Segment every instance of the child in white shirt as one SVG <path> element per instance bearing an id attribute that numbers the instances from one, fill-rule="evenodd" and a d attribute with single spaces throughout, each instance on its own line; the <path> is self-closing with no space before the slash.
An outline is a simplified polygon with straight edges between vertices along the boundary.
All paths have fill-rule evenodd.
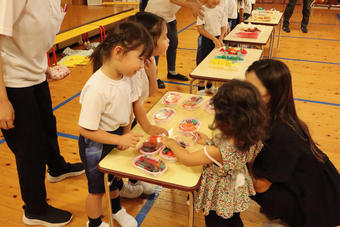
<path id="1" fill-rule="evenodd" d="M 102 209 L 102 198 L 105 192 L 104 185 L 104 175 L 97 170 L 97 165 L 101 159 L 105 157 L 115 146 L 128 147 L 135 147 L 142 135 L 131 133 L 123 134 L 131 120 L 132 114 L 132 103 L 138 99 L 138 93 L 132 83 L 131 77 L 135 75 L 137 71 L 144 67 L 144 61 L 151 56 L 153 49 L 153 45 L 151 37 L 144 27 L 139 24 L 131 22 L 124 22 L 115 25 L 106 38 L 95 50 L 91 57 L 93 61 L 93 74 L 87 82 L 82 90 L 80 97 L 81 109 L 79 120 L 80 131 L 79 144 L 79 153 L 85 167 L 85 172 L 87 177 L 89 193 L 86 202 L 86 212 L 89 220 L 87 227 L 108 227 L 109 225 L 101 221 Z M 110 187 L 111 193 L 111 200 L 113 217 L 121 226 L 128 227 L 137 227 L 137 222 L 133 217 L 126 213 L 126 210 L 120 206 L 119 190 L 121 189 L 123 184 L 121 179 L 110 176 L 111 183 Z"/>
<path id="2" fill-rule="evenodd" d="M 196 59 L 196 63 L 198 66 L 208 54 L 215 48 L 219 48 L 224 46 L 223 39 L 227 32 L 227 23 L 228 19 L 227 14 L 227 9 L 225 4 L 225 0 L 207 0 L 203 6 L 204 12 L 204 16 L 203 20 L 197 17 L 197 28 L 200 35 L 198 39 L 198 47 Z M 200 81 L 198 87 L 198 94 L 205 95 L 204 86 L 204 81 Z M 212 84 L 208 82 L 206 86 L 206 90 L 211 90 Z"/>

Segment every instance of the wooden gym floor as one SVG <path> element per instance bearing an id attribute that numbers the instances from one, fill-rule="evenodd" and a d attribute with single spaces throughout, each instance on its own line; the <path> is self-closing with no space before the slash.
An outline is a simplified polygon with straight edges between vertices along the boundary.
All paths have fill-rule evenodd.
<path id="1" fill-rule="evenodd" d="M 301 6 L 297 6 L 291 20 L 291 33 L 282 33 L 279 49 L 274 48 L 274 58 L 281 60 L 288 65 L 292 73 L 294 94 L 299 115 L 309 126 L 313 137 L 320 147 L 329 157 L 338 169 L 340 169 L 340 59 L 340 20 L 339 11 L 319 9 L 313 9 L 310 18 L 309 33 L 305 34 L 300 31 L 301 11 Z M 50 86 L 54 110 L 57 120 L 61 152 L 67 161 L 72 162 L 80 161 L 77 144 L 78 128 L 77 124 L 80 107 L 79 102 L 79 94 L 82 87 L 91 74 L 91 66 L 83 66 L 70 69 L 72 74 L 60 81 L 50 81 Z M 138 222 L 145 227 L 174 227 L 187 226 L 188 209 L 185 192 L 158 187 L 155 196 L 138 198 L 133 200 L 122 199 L 122 204 L 130 214 L 137 217 Z M 21 222 L 23 204 L 21 199 L 14 157 L 0 134 L 0 169 L 1 173 L 0 178 L 0 225 L 14 227 L 26 226 Z M 74 216 L 72 222 L 67 226 L 85 226 L 87 219 L 85 212 L 85 200 L 87 193 L 87 183 L 84 175 L 53 184 L 46 181 L 48 202 L 54 206 L 71 211 Z M 179 47 L 177 53 L 177 71 L 187 76 L 195 67 L 195 60 L 198 34 L 195 28 L 195 21 L 189 10 L 181 9 L 178 14 Z M 251 207 L 241 214 L 246 227 L 261 227 L 266 218 L 259 211 L 259 207 L 253 202 Z M 167 91 L 189 92 L 188 83 L 180 83 L 173 81 L 166 81 L 166 89 L 159 90 L 157 94 L 146 102 L 145 106 L 147 110 Z M 166 80 L 166 66 L 165 57 L 160 57 L 159 74 L 160 78 Z M 204 219 L 201 213 L 195 213 L 195 226 L 200 227 L 204 226 Z M 266 9 L 274 7 L 278 10 L 283 11 L 285 5 L 259 4 Z M 104 203 L 104 220 L 107 220 L 106 207 Z M 268 53 L 267 47 L 264 54 Z"/>

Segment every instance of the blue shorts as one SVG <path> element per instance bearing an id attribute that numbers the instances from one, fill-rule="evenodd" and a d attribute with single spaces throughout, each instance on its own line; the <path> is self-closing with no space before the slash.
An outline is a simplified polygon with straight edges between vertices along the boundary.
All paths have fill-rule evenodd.
<path id="1" fill-rule="evenodd" d="M 98 194 L 105 193 L 104 182 L 104 173 L 100 172 L 97 168 L 98 163 L 114 148 L 117 146 L 115 145 L 111 145 L 99 143 L 91 140 L 80 135 L 78 142 L 79 148 L 79 152 L 80 156 L 85 168 L 85 172 L 87 177 L 88 183 L 88 189 L 89 193 L 94 194 Z M 121 179 L 116 179 L 113 175 L 109 175 L 109 181 L 111 182 L 110 186 L 110 190 L 112 191 L 117 189 L 121 190 L 123 183 Z M 109 133 L 113 134 L 122 135 L 123 133 L 123 128 L 121 127 L 114 131 Z"/>

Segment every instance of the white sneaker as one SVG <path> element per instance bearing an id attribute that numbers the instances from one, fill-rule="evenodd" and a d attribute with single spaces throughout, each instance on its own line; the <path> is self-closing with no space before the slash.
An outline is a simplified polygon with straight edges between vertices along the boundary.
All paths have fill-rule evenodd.
<path id="1" fill-rule="evenodd" d="M 197 90 L 197 95 L 204 96 L 206 96 L 207 95 L 205 90 L 203 89 L 198 91 Z"/>
<path id="2" fill-rule="evenodd" d="M 105 222 L 103 222 L 97 227 L 109 227 L 109 224 Z M 87 224 L 87 227 L 89 227 L 89 221 L 85 224 Z"/>
<path id="3" fill-rule="evenodd" d="M 120 196 L 124 198 L 129 198 L 131 199 L 139 197 L 142 193 L 143 195 L 143 189 L 142 185 L 132 184 L 128 183 L 124 183 L 122 190 L 120 192 Z"/>
<path id="4" fill-rule="evenodd" d="M 122 207 L 116 214 L 113 214 L 113 218 L 119 223 L 121 227 L 137 227 L 138 225 L 138 224 L 134 217 L 133 217 L 127 213 L 126 212 L 125 208 Z"/>
<path id="5" fill-rule="evenodd" d="M 143 194 L 149 195 L 153 194 L 155 190 L 155 186 L 149 183 L 141 181 L 138 181 L 134 184 L 141 185 L 143 189 Z"/>

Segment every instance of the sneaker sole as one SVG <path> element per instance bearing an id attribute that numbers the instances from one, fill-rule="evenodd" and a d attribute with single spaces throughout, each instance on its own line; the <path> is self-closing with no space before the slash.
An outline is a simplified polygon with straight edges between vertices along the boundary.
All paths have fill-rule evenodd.
<path id="1" fill-rule="evenodd" d="M 54 183 L 59 182 L 65 179 L 65 178 L 78 176 L 86 172 L 84 171 L 86 170 L 81 170 L 83 171 L 73 172 L 68 173 L 58 176 L 59 177 L 54 177 L 49 174 L 48 172 L 47 177 L 47 178 L 49 182 Z"/>
<path id="2" fill-rule="evenodd" d="M 37 219 L 30 219 L 28 218 L 24 215 L 23 214 L 22 221 L 27 225 L 40 225 L 48 227 L 56 227 L 63 226 L 67 224 L 72 220 L 73 216 L 72 214 L 71 218 L 67 221 L 62 223 L 51 223 Z"/>

